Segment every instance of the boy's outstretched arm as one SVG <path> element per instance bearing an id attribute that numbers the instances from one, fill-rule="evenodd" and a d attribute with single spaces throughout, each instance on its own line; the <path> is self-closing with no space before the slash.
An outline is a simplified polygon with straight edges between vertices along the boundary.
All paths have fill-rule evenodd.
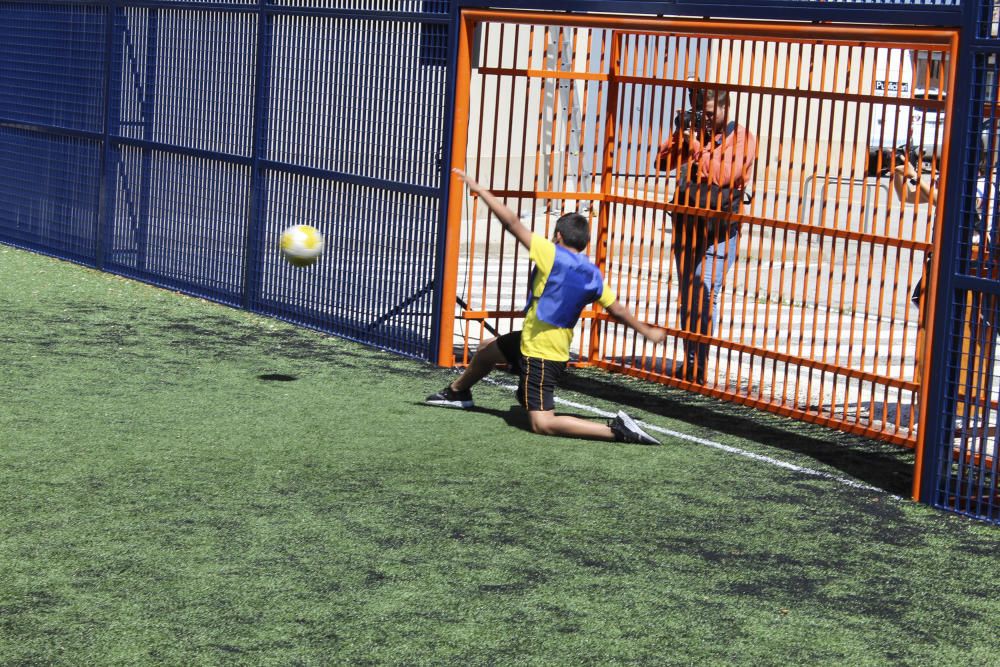
<path id="1" fill-rule="evenodd" d="M 647 324 L 641 321 L 628 309 L 617 301 L 606 309 L 609 315 L 618 321 L 634 329 L 651 342 L 655 344 L 659 344 L 665 341 L 667 333 L 665 329 Z"/>
<path id="2" fill-rule="evenodd" d="M 532 233 L 530 229 L 520 221 L 516 213 L 503 204 L 498 198 L 463 171 L 457 168 L 453 168 L 453 172 L 467 184 L 472 192 L 477 194 L 497 217 L 505 229 L 511 232 L 520 243 L 526 248 L 530 248 Z"/>

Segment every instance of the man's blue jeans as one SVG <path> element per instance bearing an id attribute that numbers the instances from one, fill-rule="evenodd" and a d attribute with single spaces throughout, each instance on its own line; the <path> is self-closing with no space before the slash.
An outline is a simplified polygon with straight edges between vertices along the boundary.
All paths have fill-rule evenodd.
<path id="1" fill-rule="evenodd" d="M 673 252 L 679 287 L 678 309 L 681 328 L 686 331 L 709 336 L 719 323 L 718 299 L 724 285 L 726 276 L 732 267 L 738 254 L 739 236 L 739 226 L 732 226 L 727 237 L 713 243 L 697 238 L 690 238 L 691 243 L 682 243 L 687 239 L 679 238 L 674 241 Z M 708 343 L 684 341 L 686 373 L 689 378 L 694 377 L 700 380 L 704 377 L 709 347 Z"/>

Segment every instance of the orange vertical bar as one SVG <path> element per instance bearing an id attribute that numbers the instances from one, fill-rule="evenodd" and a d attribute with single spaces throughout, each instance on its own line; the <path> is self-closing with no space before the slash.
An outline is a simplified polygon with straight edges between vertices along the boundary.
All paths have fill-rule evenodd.
<path id="1" fill-rule="evenodd" d="M 449 172 L 445 177 L 450 178 L 449 205 L 445 235 L 445 248 L 442 287 L 440 334 L 438 354 L 438 365 L 448 367 L 454 365 L 454 328 L 455 322 L 454 307 L 457 295 L 457 273 L 464 184 Z M 471 37 L 474 31 L 472 19 L 464 15 L 461 21 L 458 44 L 452 154 L 450 163 L 452 167 L 464 167 L 468 136 L 469 102 L 469 87 L 471 75 Z"/>
<path id="2" fill-rule="evenodd" d="M 724 322 L 722 316 L 727 309 L 722 308 L 725 301 L 725 289 L 722 293 L 719 307 L 719 330 L 715 332 L 716 337 L 721 337 L 721 329 L 724 323 L 728 326 L 728 340 L 736 340 L 738 335 L 734 325 L 738 298 L 735 286 L 735 277 L 738 271 L 736 264 L 741 263 L 740 248 L 743 244 L 743 237 L 746 233 L 752 236 L 755 228 L 740 221 L 740 233 L 736 255 L 731 271 L 732 277 L 728 279 L 729 289 L 733 289 L 733 296 L 728 305 L 728 320 Z M 747 80 L 753 80 L 753 40 L 741 39 L 736 41 L 737 47 L 732 50 L 738 53 L 735 80 L 732 75 L 732 62 L 730 66 L 730 82 L 739 85 L 744 84 L 744 64 L 748 63 Z M 718 346 L 716 355 L 715 384 L 719 385 L 719 377 L 723 378 L 723 385 L 728 386 L 732 368 L 734 352 L 732 348 L 727 348 L 725 354 L 725 367 L 722 373 L 722 348 Z M 733 114 L 736 121 L 749 131 L 749 111 L 744 113 L 740 103 L 744 98 L 744 94 L 737 95 Z M 752 107 L 753 95 L 746 95 L 746 108 Z M 749 213 L 741 203 L 740 214 Z M 753 182 L 744 184 L 744 188 L 753 188 Z M 754 165 L 753 178 L 756 179 L 756 162 Z M 742 115 L 746 117 L 746 122 L 739 123 Z M 737 358 L 742 355 L 737 351 Z M 737 366 L 736 375 L 740 374 Z M 734 172 L 732 178 L 737 177 Z"/>
<path id="3" fill-rule="evenodd" d="M 879 243 L 881 251 L 879 258 L 881 267 L 878 279 L 873 283 L 877 290 L 877 303 L 875 315 L 874 338 L 875 342 L 870 354 L 871 372 L 878 374 L 882 352 L 884 305 L 883 293 L 887 284 L 893 285 L 891 298 L 895 301 L 895 290 L 898 283 L 898 275 L 894 274 L 891 279 L 888 274 L 889 248 L 885 243 Z M 901 67 L 897 76 L 897 98 L 901 103 L 895 104 L 895 127 L 899 127 L 903 108 L 906 102 L 902 95 L 903 87 L 903 68 Z M 866 370 L 866 363 L 868 356 L 868 317 L 866 317 L 863 332 L 864 337 L 861 346 L 861 370 Z M 876 383 L 869 383 L 868 402 L 873 407 L 876 403 Z M 873 275 L 869 273 L 866 298 L 868 303 L 872 302 Z M 875 244 L 871 244 L 869 256 L 874 260 L 876 256 Z M 902 229 L 904 207 L 899 205 L 900 214 L 899 223 Z M 908 107 L 907 119 L 912 119 L 912 107 Z M 912 211 L 912 220 L 916 219 L 917 211 L 916 205 Z M 887 236 L 887 229 L 882 229 L 879 236 Z M 862 395 L 859 389 L 858 406 L 862 403 Z M 906 150 L 910 148 L 910 140 L 907 139 Z M 878 193 L 876 193 L 876 204 L 878 201 Z M 920 204 L 918 195 L 916 204 Z M 889 147 L 894 151 L 896 146 Z"/>
<path id="4" fill-rule="evenodd" d="M 839 148 L 836 167 L 830 159 L 826 168 L 824 179 L 824 188 L 828 187 L 831 171 L 833 171 L 836 184 L 835 191 L 835 215 L 840 215 L 840 201 L 843 194 L 843 185 L 845 178 L 845 153 L 848 136 L 847 122 L 849 114 L 849 105 L 844 101 L 839 138 Z M 828 307 L 824 313 L 821 309 L 815 308 L 813 333 L 813 358 L 828 364 L 831 345 L 830 334 L 831 311 Z M 848 201 L 843 215 L 849 229 L 853 197 L 853 162 L 848 167 L 847 178 L 849 182 L 847 192 Z M 832 304 L 834 283 L 834 262 L 828 262 L 826 269 L 826 285 L 825 304 Z M 828 380 L 825 372 L 819 375 L 819 392 L 823 395 L 825 384 L 829 381 L 833 386 L 831 394 L 835 395 L 837 378 L 836 373 Z M 818 334 L 818 320 L 821 313 L 823 320 L 821 352 L 817 354 L 815 344 Z M 833 70 L 839 72 L 842 50 L 846 46 L 836 45 Z M 846 80 L 851 81 L 853 60 L 850 56 L 850 46 L 845 59 L 847 70 Z M 834 138 L 832 123 L 828 139 L 830 147 L 828 154 L 832 153 Z M 831 240 L 830 257 L 835 256 L 838 242 Z M 842 312 L 845 295 L 844 291 L 840 290 L 840 307 L 837 312 Z M 835 335 L 834 346 L 839 345 L 841 332 L 839 326 Z M 817 291 L 816 300 L 819 304 L 819 275 L 817 274 Z M 811 375 L 807 393 L 812 396 Z M 831 409 L 836 401 L 831 397 Z M 843 243 L 846 255 L 847 243 Z M 851 156 L 855 155 L 855 151 L 851 150 Z M 820 252 L 822 257 L 822 242 Z M 834 365 L 839 360 L 834 359 Z"/>
<path id="5" fill-rule="evenodd" d="M 524 190 L 525 184 L 525 162 L 527 155 L 529 116 L 529 102 L 532 91 L 532 83 L 534 79 L 526 78 L 524 82 L 524 97 L 525 101 L 521 123 L 521 158 L 518 168 L 518 190 Z M 511 284 L 516 285 L 522 284 L 519 268 L 521 265 L 522 247 L 520 243 L 514 243 Z M 532 68 L 534 64 L 535 34 L 536 26 L 532 24 L 528 27 L 527 42 L 526 68 Z M 510 310 L 516 310 L 523 307 L 524 291 L 520 292 L 520 302 L 516 289 L 511 291 Z M 517 212 L 519 218 L 523 216 L 524 199 L 518 199 Z M 533 229 L 536 200 L 531 198 L 531 225 Z M 540 87 L 540 95 L 544 95 L 544 83 L 543 79 L 538 79 Z M 515 68 L 517 65 L 519 52 L 515 51 L 512 58 Z"/>
<path id="6" fill-rule="evenodd" d="M 642 152 L 643 150 L 645 167 L 641 175 L 636 169 L 637 176 L 643 180 L 641 200 L 647 201 L 651 199 L 650 186 L 652 180 L 651 159 L 655 155 L 654 120 L 651 112 L 646 123 L 646 131 L 640 142 Z M 654 294 L 657 290 L 652 281 L 654 273 L 653 266 L 655 246 L 654 235 L 650 233 L 648 237 L 650 244 L 647 269 L 641 273 L 645 281 L 645 301 L 643 309 L 640 313 L 637 306 L 636 312 L 645 320 L 650 322 L 650 312 Z M 660 49 L 663 36 L 649 36 L 648 76 L 658 76 L 661 62 Z M 650 232 L 655 228 L 655 215 L 649 207 L 644 206 L 641 218 L 641 238 L 644 243 L 647 238 L 645 231 L 648 225 Z M 646 368 L 647 351 L 651 347 L 644 338 L 641 343 L 640 368 Z M 654 108 L 657 97 L 657 89 L 650 85 L 650 109 Z"/>
<path id="7" fill-rule="evenodd" d="M 487 183 L 489 188 L 497 190 L 498 184 L 496 178 L 496 164 L 498 160 L 497 139 L 500 105 L 497 100 L 502 99 L 500 92 L 502 81 L 502 76 L 481 76 L 481 97 L 479 109 L 479 128 L 478 133 L 479 155 L 476 162 L 476 180 L 483 183 L 481 179 L 485 132 L 483 128 L 485 118 L 487 113 L 486 94 L 487 85 L 491 80 L 495 86 L 491 101 L 493 108 L 493 117 L 491 126 L 490 153 L 491 157 Z M 495 264 L 502 283 L 503 275 L 503 256 L 502 252 L 492 256 L 490 249 L 492 245 L 493 230 L 498 227 L 490 219 L 493 213 L 489 213 L 485 233 L 480 300 L 483 310 L 488 310 L 490 305 L 487 298 L 488 282 L 487 277 L 491 274 L 490 267 Z M 484 59 L 489 58 L 490 30 L 483 30 L 482 49 Z M 506 24 L 501 24 L 498 41 L 501 46 L 500 51 L 497 55 L 497 65 L 501 64 Z M 484 319 L 479 322 L 479 341 L 485 338 L 487 321 Z M 498 229 L 501 243 L 507 235 L 502 229 Z M 471 246 L 468 252 L 472 253 Z M 472 236 L 473 241 L 478 240 Z"/>
<path id="8" fill-rule="evenodd" d="M 794 318 L 797 310 L 800 324 L 798 336 L 801 341 L 803 333 L 803 324 L 806 317 L 805 307 L 809 278 L 808 270 L 811 244 L 808 239 L 805 245 L 805 259 L 801 262 L 805 267 L 800 275 L 798 260 L 802 243 L 802 234 L 797 232 L 791 254 L 791 276 L 788 312 L 789 319 Z M 798 89 L 812 90 L 815 76 L 816 43 L 803 43 L 798 46 L 800 54 L 798 76 L 796 83 Z M 798 392 L 802 369 L 801 365 L 785 362 L 784 370 L 783 402 L 794 407 L 799 401 Z M 812 140 L 799 143 L 800 159 L 795 162 L 795 146 L 793 145 L 792 159 L 798 166 L 798 186 L 800 206 L 805 195 L 812 197 L 812 193 L 806 194 L 806 170 L 808 147 Z M 784 327 L 785 335 L 784 350 L 788 355 L 792 355 L 793 326 L 786 322 Z M 816 111 L 813 107 L 814 97 L 807 96 L 804 103 L 805 119 L 812 118 Z M 812 125 L 806 121 L 803 125 L 802 133 L 803 137 L 808 137 Z M 812 187 L 815 188 L 816 163 L 814 155 L 812 171 Z M 796 137 L 795 126 L 799 123 L 797 113 L 791 136 Z M 808 60 L 804 61 L 803 52 L 808 48 Z M 788 257 L 786 252 L 783 256 L 783 264 L 787 262 Z M 795 108 L 798 112 L 799 98 L 796 98 Z M 794 373 L 794 378 L 790 378 L 790 372 Z"/>
<path id="9" fill-rule="evenodd" d="M 765 347 L 770 328 L 771 294 L 774 272 L 775 247 L 778 241 L 778 231 L 772 226 L 767 257 L 767 279 L 762 283 L 761 269 L 764 265 L 764 240 L 763 235 L 759 238 L 756 288 L 757 292 L 753 301 L 753 313 L 751 339 L 755 345 L 759 334 L 761 347 Z M 776 150 L 772 150 L 775 142 L 770 140 L 763 146 L 763 155 L 758 148 L 758 164 L 764 165 L 763 174 L 758 176 L 766 187 L 771 181 L 771 167 L 774 163 L 774 181 L 776 185 L 781 176 L 781 146 L 779 133 L 779 142 Z M 767 130 L 769 136 L 773 136 L 785 113 L 784 98 L 778 95 L 772 95 L 768 101 L 768 115 Z M 761 70 L 767 71 L 767 59 L 770 58 L 770 82 L 776 86 L 779 80 L 780 45 L 774 43 L 772 51 L 769 43 L 765 42 L 764 51 L 765 63 Z M 762 357 L 757 369 L 751 368 L 748 385 L 753 386 L 753 380 L 756 375 L 759 397 L 764 399 L 764 378 L 767 359 Z M 764 194 L 772 203 L 773 210 L 777 211 L 779 197 L 776 189 L 772 190 L 766 188 Z M 762 210 L 767 210 L 767 199 L 761 205 Z M 759 312 L 763 304 L 763 314 Z"/>
<path id="10" fill-rule="evenodd" d="M 642 206 L 639 218 L 639 239 L 640 245 L 638 275 L 641 282 L 638 293 L 644 295 L 642 312 L 637 301 L 635 312 L 645 320 L 649 322 L 650 303 L 653 292 L 652 277 L 652 265 L 654 249 L 652 233 L 647 235 L 646 230 L 653 231 L 653 215 L 648 206 Z M 639 137 L 635 173 L 643 182 L 641 200 L 646 201 L 650 199 L 649 186 L 649 157 L 653 147 L 653 119 L 651 111 L 645 118 L 646 131 Z M 659 50 L 660 38 L 656 36 L 647 36 L 647 65 L 644 71 L 649 72 L 648 76 L 656 76 L 659 65 Z M 639 349 L 640 367 L 646 367 L 646 359 L 649 342 L 633 333 L 633 350 Z M 653 85 L 645 85 L 644 90 L 648 91 L 649 99 L 648 107 L 650 112 L 655 105 L 656 89 Z M 645 166 L 644 174 L 640 174 L 638 166 L 641 158 Z M 645 245 L 648 241 L 650 248 L 647 256 Z M 640 197 L 636 180 L 636 197 Z"/>
<path id="11" fill-rule="evenodd" d="M 635 234 L 635 206 L 621 205 L 614 220 L 615 228 L 612 238 L 618 240 L 617 265 L 615 288 L 620 299 L 634 309 L 631 272 L 627 269 L 631 266 Z M 618 144 L 615 174 L 615 185 L 619 185 L 618 174 L 622 174 L 622 194 L 629 196 L 629 181 L 632 180 L 632 191 L 635 195 L 635 180 L 628 177 L 633 149 L 633 140 L 634 128 L 637 124 L 633 112 L 636 107 L 637 96 L 642 105 L 641 85 L 628 84 L 628 105 L 622 103 L 621 126 L 619 135 L 622 139 Z M 628 35 L 622 58 L 622 71 L 627 75 L 641 75 L 645 55 L 641 50 L 640 42 L 645 45 L 645 35 Z M 610 329 L 613 333 L 616 345 L 621 335 L 621 348 L 620 353 L 624 358 L 627 347 L 627 332 L 625 328 L 616 323 L 606 325 L 605 331 Z M 612 354 L 619 353 L 616 346 Z M 626 245 L 629 252 L 626 256 Z"/>
<path id="12" fill-rule="evenodd" d="M 738 342 L 744 345 L 755 345 L 757 304 L 760 285 L 760 277 L 763 255 L 764 231 L 756 221 L 750 231 L 749 249 L 755 235 L 757 240 L 756 253 L 751 249 L 743 263 L 743 283 L 745 292 L 739 317 L 740 327 Z M 758 54 L 758 48 L 762 43 L 757 40 L 749 41 L 750 49 L 748 69 L 751 85 L 764 85 L 767 62 L 766 43 L 762 55 Z M 735 380 L 739 384 L 745 377 L 748 388 L 752 386 L 753 366 L 754 355 L 748 355 L 741 349 L 737 354 Z M 754 135 L 760 142 L 762 135 L 761 131 L 764 115 L 764 95 L 756 95 L 756 113 L 757 123 L 753 130 Z M 755 182 L 763 183 L 766 192 L 767 177 L 767 166 L 762 170 L 758 169 L 759 159 L 754 171 Z M 755 192 L 751 205 L 746 210 L 747 214 L 754 215 L 757 208 L 758 197 L 762 195 L 766 197 L 766 193 Z M 754 292 L 749 292 L 751 269 L 755 264 L 756 276 L 753 282 Z M 736 320 L 735 299 L 730 317 Z M 754 303 L 752 318 L 748 310 L 749 303 Z M 748 106 L 753 111 L 754 105 L 752 95 Z M 747 360 L 750 365 L 749 369 L 743 367 Z M 763 179 L 759 178 L 761 171 L 765 174 Z M 748 322 L 750 334 L 748 338 Z M 758 155 L 761 149 L 759 145 Z"/>
<path id="13" fill-rule="evenodd" d="M 507 115 L 506 144 L 505 151 L 502 155 L 506 156 L 507 160 L 503 175 L 503 186 L 506 190 L 512 187 L 510 176 L 510 157 L 513 153 L 512 145 L 513 139 L 513 123 L 514 115 L 511 111 Z M 517 67 L 516 59 L 518 51 L 521 26 L 514 25 L 512 31 L 514 33 L 513 42 L 511 70 Z M 498 261 L 503 268 L 508 234 L 501 232 L 499 241 Z M 502 308 L 503 280 L 497 280 L 493 302 L 498 308 Z M 515 92 L 517 84 L 518 77 L 507 77 L 510 81 L 510 94 L 509 99 L 517 99 Z M 502 27 L 499 40 L 502 46 L 507 43 L 506 32 Z M 498 65 L 504 68 L 502 48 L 498 58 Z M 496 133 L 498 122 L 495 116 L 494 130 Z M 498 318 L 493 321 L 497 327 L 500 323 Z M 498 155 L 495 148 L 494 155 Z M 498 91 L 500 90 L 498 81 Z M 497 109 L 501 106 L 497 104 Z M 507 318 L 509 322 L 512 318 Z"/>
<path id="14" fill-rule="evenodd" d="M 601 178 L 602 198 L 598 219 L 597 240 L 594 257 L 596 266 L 604 273 L 606 272 L 609 217 L 609 207 L 608 198 L 612 192 L 612 176 L 614 168 L 614 146 L 616 139 L 616 114 L 618 102 L 619 84 L 620 33 L 613 30 L 609 56 L 608 89 L 605 111 L 605 142 Z M 606 325 L 599 325 L 596 320 L 591 330 L 589 358 L 594 359 L 599 353 L 601 333 Z"/>
<path id="15" fill-rule="evenodd" d="M 540 183 L 539 179 L 543 166 L 542 160 L 546 109 L 545 104 L 546 91 L 548 86 L 549 78 L 539 78 L 539 97 L 535 143 L 535 158 L 533 180 L 533 190 L 537 191 L 544 187 L 544 183 Z M 550 25 L 546 23 L 542 32 L 541 62 L 539 68 L 547 70 L 547 60 L 550 36 Z M 531 200 L 531 222 L 530 226 L 533 232 L 535 231 L 535 220 L 538 202 L 537 196 Z M 549 219 L 546 213 L 543 233 L 547 238 Z"/>
<path id="16" fill-rule="evenodd" d="M 628 179 L 620 180 L 618 174 L 623 173 L 628 155 L 627 141 L 629 137 L 632 106 L 624 100 L 632 101 L 634 87 L 619 82 L 616 86 L 616 95 L 614 116 L 615 124 L 614 141 L 612 145 L 612 159 L 608 177 L 609 188 L 603 192 L 614 193 L 620 186 L 627 193 Z M 608 240 L 604 243 L 605 265 L 601 268 L 608 274 L 612 264 L 617 272 L 613 279 L 609 279 L 621 301 L 629 303 L 628 282 L 622 283 L 621 276 L 624 263 L 622 254 L 624 249 L 622 228 L 626 205 L 607 203 L 605 235 Z M 635 59 L 629 56 L 635 56 L 636 36 L 631 34 L 622 35 L 616 33 L 619 37 L 616 48 L 613 52 L 617 73 L 625 77 L 634 73 Z M 612 345 L 610 355 L 618 355 L 618 335 L 620 328 L 616 321 L 603 324 L 604 343 L 601 354 L 608 355 L 608 342 Z M 617 253 L 613 253 L 609 245 L 619 240 Z M 625 96 L 623 89 L 629 93 Z M 611 215 L 613 209 L 616 215 Z"/>
<path id="17" fill-rule="evenodd" d="M 584 150 L 585 142 L 584 134 L 589 121 L 587 113 L 589 109 L 588 100 L 591 88 L 594 82 L 582 81 L 581 84 L 583 92 L 580 113 L 580 130 L 577 140 L 577 157 L 576 162 L 577 192 L 581 192 L 587 182 L 585 174 Z M 584 72 L 590 73 L 592 69 L 592 55 L 594 30 L 587 28 L 586 58 L 585 56 Z M 587 202 L 577 206 L 578 212 L 583 205 L 590 209 L 593 205 Z M 591 211 L 587 210 L 588 216 Z M 576 61 L 574 56 L 574 66 Z"/>
<path id="18" fill-rule="evenodd" d="M 811 232 L 806 246 L 805 267 L 800 314 L 797 356 L 804 359 L 814 359 L 815 345 L 817 329 L 819 292 L 821 284 L 818 262 L 816 267 L 813 285 L 808 284 L 813 262 L 812 257 L 813 249 L 812 236 Z M 800 366 L 796 373 L 794 396 L 795 401 L 806 401 L 812 404 L 812 386 L 814 374 L 808 366 Z M 819 75 L 814 80 L 815 67 L 811 70 L 810 81 L 810 90 L 816 83 L 821 91 L 825 88 L 828 63 L 830 59 L 828 44 L 813 43 L 812 48 L 814 54 L 819 51 Z M 826 196 L 829 191 L 830 167 L 833 142 L 833 124 L 831 121 L 826 138 L 827 154 L 823 175 L 823 183 L 820 191 L 824 197 L 823 213 L 825 219 L 826 209 Z M 835 114 L 836 100 L 818 100 L 816 113 L 822 117 L 824 109 L 829 109 L 831 118 Z M 811 196 L 815 192 L 816 184 L 819 179 L 819 150 L 813 156 L 813 179 Z M 811 328 L 808 338 L 806 334 L 807 304 L 810 312 Z M 834 227 L 837 227 L 838 200 L 834 200 Z M 823 237 L 820 233 L 820 244 L 819 257 L 822 258 L 822 245 Z M 815 145 L 819 144 L 821 137 L 818 131 L 815 138 Z M 808 339 L 810 348 L 803 347 Z M 804 371 L 806 377 L 803 382 L 801 375 Z"/>
<path id="19" fill-rule="evenodd" d="M 545 111 L 549 113 L 549 135 L 547 143 L 548 152 L 547 163 L 547 175 L 543 185 L 544 189 L 551 192 L 558 191 L 563 189 L 556 181 L 556 155 L 558 151 L 557 138 L 560 125 L 559 109 L 562 98 L 562 89 L 563 83 L 562 79 L 553 78 L 551 103 Z M 546 58 L 543 64 L 548 70 L 549 49 L 554 46 L 555 56 L 553 68 L 556 72 L 561 72 L 563 65 L 562 56 L 565 27 L 559 26 L 557 30 L 550 34 L 554 34 L 555 44 L 546 43 Z M 549 224 L 549 214 L 561 212 L 566 200 L 549 199 L 546 208 L 546 224 Z M 542 104 L 546 106 L 543 97 Z"/>
<path id="20" fill-rule="evenodd" d="M 792 167 L 795 163 L 797 141 L 789 141 L 786 181 L 786 211 L 791 211 L 792 185 L 793 171 Z M 803 43 L 788 45 L 788 62 L 792 62 L 792 47 L 797 47 L 797 55 L 794 59 L 795 65 L 793 89 L 802 89 L 803 53 Z M 778 280 L 779 297 L 784 288 L 786 268 L 788 264 L 788 230 L 783 232 Z M 793 138 L 798 136 L 799 97 L 795 96 L 791 104 L 791 119 L 789 136 Z M 778 401 L 779 405 L 787 400 L 788 372 L 788 363 L 782 360 L 782 393 Z M 778 375 L 778 360 L 773 360 L 772 365 L 772 382 L 770 390 L 770 401 L 774 404 Z M 802 174 L 799 169 L 798 195 L 800 208 L 803 201 Z M 780 298 L 776 304 L 778 327 L 782 324 L 782 302 Z M 784 327 L 785 339 L 784 348 L 788 347 L 791 334 L 790 328 Z M 786 78 L 785 89 L 789 88 L 788 82 L 792 67 L 786 67 Z M 790 284 L 795 287 L 794 275 L 795 266 L 793 262 Z M 788 106 L 787 96 L 783 111 L 787 116 Z M 780 345 L 779 341 L 780 335 L 775 334 L 775 346 Z M 795 235 L 796 250 L 798 245 L 798 234 Z M 789 314 L 793 305 L 789 303 Z"/>

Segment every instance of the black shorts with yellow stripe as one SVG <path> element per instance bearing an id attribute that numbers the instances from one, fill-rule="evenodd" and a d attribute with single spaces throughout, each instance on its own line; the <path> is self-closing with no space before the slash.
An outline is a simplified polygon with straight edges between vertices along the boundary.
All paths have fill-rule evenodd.
<path id="1" fill-rule="evenodd" d="M 511 372 L 519 376 L 520 380 L 516 393 L 518 403 L 530 411 L 554 411 L 554 390 L 567 365 L 566 362 L 547 360 L 523 355 L 520 348 L 521 338 L 521 331 L 516 331 L 500 336 L 497 340 L 497 345 L 507 362 Z"/>

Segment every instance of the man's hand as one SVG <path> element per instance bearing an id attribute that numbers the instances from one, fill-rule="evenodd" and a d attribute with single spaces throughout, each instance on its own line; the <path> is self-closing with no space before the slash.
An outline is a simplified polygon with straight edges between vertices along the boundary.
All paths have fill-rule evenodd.
<path id="1" fill-rule="evenodd" d="M 682 143 L 690 153 L 697 153 L 701 149 L 703 140 L 707 137 L 707 135 L 692 128 L 688 128 L 680 133 L 680 140 Z"/>
<path id="2" fill-rule="evenodd" d="M 904 163 L 893 168 L 895 172 L 907 178 L 915 179 L 919 177 L 918 173 L 908 160 L 903 162 Z"/>

